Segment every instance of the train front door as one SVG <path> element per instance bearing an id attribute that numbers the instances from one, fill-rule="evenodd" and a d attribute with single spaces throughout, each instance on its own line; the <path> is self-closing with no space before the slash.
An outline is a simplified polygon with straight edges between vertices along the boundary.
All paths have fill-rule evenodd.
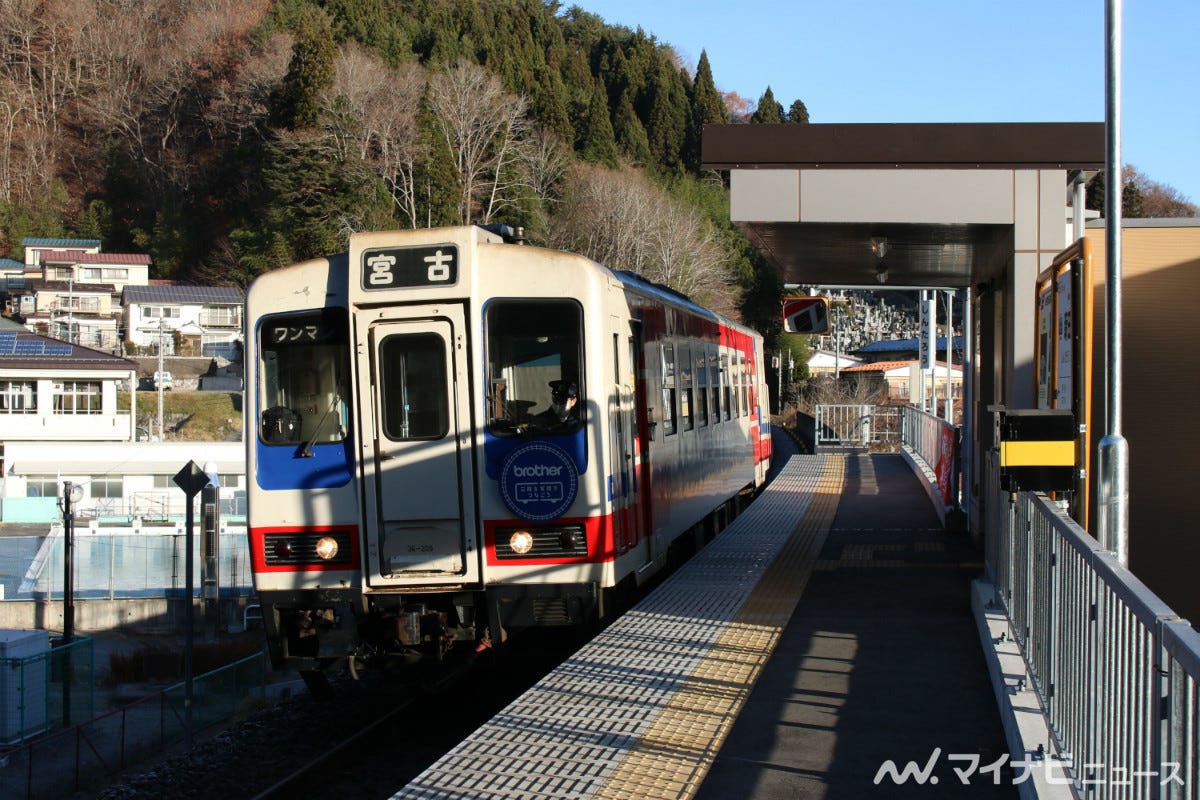
<path id="1" fill-rule="evenodd" d="M 465 343 L 466 327 L 461 306 L 438 307 L 433 317 L 412 309 L 408 319 L 387 318 L 370 324 L 367 350 L 359 349 L 359 375 L 371 375 L 370 390 L 359 393 L 360 417 L 364 422 L 363 452 L 369 581 L 376 586 L 399 585 L 417 579 L 423 584 L 472 582 L 479 580 L 480 570 L 473 489 L 469 399 Z"/>

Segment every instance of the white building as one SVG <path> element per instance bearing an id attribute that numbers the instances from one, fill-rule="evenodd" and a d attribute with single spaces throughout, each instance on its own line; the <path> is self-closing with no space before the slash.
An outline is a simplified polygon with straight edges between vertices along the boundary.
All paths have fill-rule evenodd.
<path id="1" fill-rule="evenodd" d="M 56 498 L 61 495 L 64 482 L 71 482 L 73 489 L 73 510 L 77 520 L 100 519 L 178 520 L 186 515 L 186 496 L 173 478 L 192 461 L 203 470 L 213 465 L 219 477 L 224 516 L 245 516 L 245 445 L 241 442 L 145 442 L 114 444 L 46 442 L 5 443 L 3 461 L 3 482 L 0 517 L 5 523 L 47 521 L 61 515 Z"/>
<path id="2" fill-rule="evenodd" d="M 136 394 L 129 410 L 118 410 L 117 389 L 136 386 L 137 366 L 135 362 L 99 351 L 32 333 L 20 327 L 0 329 L 0 441 L 6 444 L 17 441 L 119 442 L 135 440 Z"/>
<path id="3" fill-rule="evenodd" d="M 833 375 L 835 371 L 842 370 L 861 364 L 862 359 L 842 353 L 838 354 L 833 351 L 825 350 L 816 350 L 810 358 L 808 364 L 809 373 L 811 377 L 826 374 Z"/>
<path id="4" fill-rule="evenodd" d="M 151 286 L 129 286 L 124 291 L 123 300 L 127 338 L 142 347 L 162 348 L 164 354 L 179 354 L 189 351 L 197 355 L 222 357 L 239 361 L 242 331 L 244 291 L 233 287 Z"/>

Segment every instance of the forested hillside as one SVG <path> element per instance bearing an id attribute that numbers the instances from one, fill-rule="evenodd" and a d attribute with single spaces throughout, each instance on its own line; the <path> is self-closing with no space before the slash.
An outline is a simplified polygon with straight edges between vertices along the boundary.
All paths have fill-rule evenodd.
<path id="1" fill-rule="evenodd" d="M 704 123 L 725 121 L 745 103 L 718 93 L 706 56 L 685 65 L 671 48 L 643 32 L 610 26 L 582 9 L 533 0 L 0 0 L 0 28 L 5 50 L 0 73 L 0 254 L 19 258 L 23 236 L 100 238 L 105 251 L 149 252 L 155 277 L 245 286 L 255 275 L 293 261 L 343 250 L 350 231 L 497 221 L 522 226 L 532 242 L 582 251 L 615 268 L 632 269 L 771 332 L 777 326 L 778 280 L 728 221 L 726 190 L 717 175 L 699 169 L 699 133 Z M 766 89 L 750 122 L 807 122 L 803 102 L 784 109 Z"/>

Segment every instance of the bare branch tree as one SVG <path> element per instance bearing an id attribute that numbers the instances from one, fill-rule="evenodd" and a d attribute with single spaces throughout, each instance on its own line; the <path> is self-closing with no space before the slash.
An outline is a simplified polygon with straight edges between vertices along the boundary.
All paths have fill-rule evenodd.
<path id="1" fill-rule="evenodd" d="M 430 100 L 440 132 L 452 152 L 462 189 L 459 206 L 460 221 L 466 225 L 476 220 L 487 221 L 510 200 L 513 187 L 520 185 L 522 178 L 519 172 L 521 160 L 517 144 L 527 132 L 525 98 L 505 94 L 498 78 L 479 65 L 460 59 L 430 81 Z"/>
<path id="2" fill-rule="evenodd" d="M 549 235 L 553 246 L 576 250 L 611 268 L 630 270 L 692 297 L 695 301 L 726 314 L 735 316 L 737 295 L 711 224 L 697 213 L 674 201 L 669 195 L 636 173 L 611 171 L 592 166 L 578 166 L 570 172 L 570 187 Z"/>

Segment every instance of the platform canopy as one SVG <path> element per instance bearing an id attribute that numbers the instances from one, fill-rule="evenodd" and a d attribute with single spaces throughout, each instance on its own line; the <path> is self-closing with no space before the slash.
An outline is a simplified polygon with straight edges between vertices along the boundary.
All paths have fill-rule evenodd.
<path id="1" fill-rule="evenodd" d="M 1031 216 L 1036 225 L 1051 228 L 1065 222 L 1071 182 L 1104 168 L 1104 123 L 745 124 L 704 126 L 701 159 L 705 168 L 730 171 L 731 218 L 778 269 L 786 284 L 799 286 L 960 287 L 991 280 L 1007 269 L 1020 242 L 1014 242 L 1014 228 Z"/>

